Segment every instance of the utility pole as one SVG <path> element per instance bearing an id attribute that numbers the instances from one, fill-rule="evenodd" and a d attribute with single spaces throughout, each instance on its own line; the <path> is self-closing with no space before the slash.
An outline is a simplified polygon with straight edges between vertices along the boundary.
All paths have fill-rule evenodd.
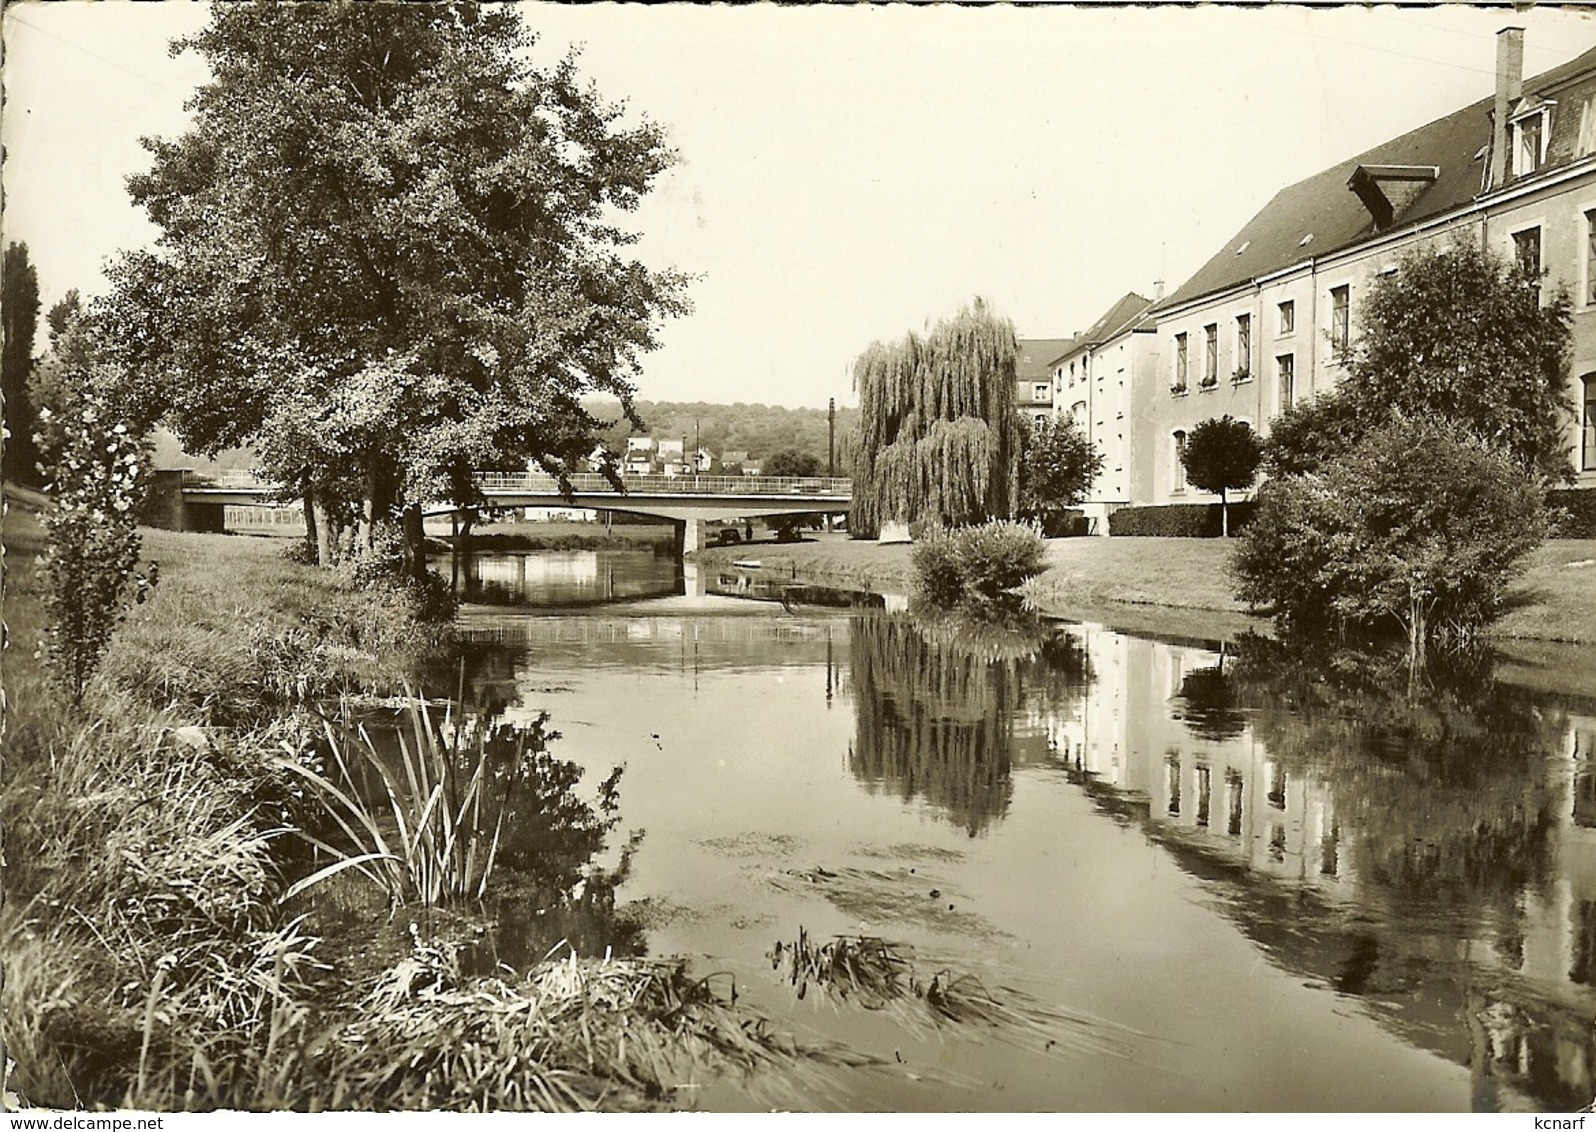
<path id="1" fill-rule="evenodd" d="M 700 421 L 695 417 L 694 444 L 694 448 L 692 460 L 694 475 L 698 475 L 701 470 L 699 464 L 701 450 L 700 429 Z"/>
<path id="2" fill-rule="evenodd" d="M 828 477 L 835 477 L 835 398 L 831 397 L 828 402 Z"/>

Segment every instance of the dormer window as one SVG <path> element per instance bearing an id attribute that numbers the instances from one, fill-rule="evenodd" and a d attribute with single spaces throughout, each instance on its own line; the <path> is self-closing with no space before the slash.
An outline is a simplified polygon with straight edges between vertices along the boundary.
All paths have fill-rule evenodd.
<path id="1" fill-rule="evenodd" d="M 1545 166 L 1550 130 L 1551 103 L 1542 103 L 1534 109 L 1515 118 L 1510 124 L 1513 176 L 1518 177 L 1532 174 Z"/>

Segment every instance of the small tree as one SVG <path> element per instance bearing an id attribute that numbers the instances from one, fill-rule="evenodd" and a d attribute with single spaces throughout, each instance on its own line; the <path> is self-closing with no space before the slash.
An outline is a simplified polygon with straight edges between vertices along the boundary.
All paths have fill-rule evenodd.
<path id="1" fill-rule="evenodd" d="M 1469 638 L 1498 614 L 1505 589 L 1543 534 L 1539 492 L 1515 464 L 1454 425 L 1400 419 L 1375 430 L 1347 456 L 1326 463 L 1320 473 L 1270 481 L 1259 492 L 1257 513 L 1242 535 L 1233 566 L 1242 600 L 1272 608 L 1282 628 L 1296 630 L 1374 631 L 1394 621 L 1407 637 L 1411 656 L 1418 661 L 1442 627 L 1453 638 Z"/>
<path id="2" fill-rule="evenodd" d="M 1020 516 L 1043 522 L 1045 530 L 1049 519 L 1078 504 L 1087 494 L 1105 464 L 1105 457 L 1070 417 L 1048 417 L 1032 423 L 1023 431 L 1020 464 Z"/>
<path id="3" fill-rule="evenodd" d="M 1571 303 L 1565 288 L 1542 296 L 1542 278 L 1473 244 L 1420 246 L 1400 257 L 1393 272 L 1374 281 L 1364 305 L 1361 334 L 1345 360 L 1348 369 L 1340 391 L 1366 431 L 1394 414 L 1451 421 L 1546 485 L 1571 479 L 1566 437 L 1573 410 L 1567 394 L 1571 339 Z"/>
<path id="4" fill-rule="evenodd" d="M 1250 425 L 1227 415 L 1220 418 L 1211 418 L 1200 423 L 1192 430 L 1182 455 L 1188 481 L 1199 489 L 1220 494 L 1222 511 L 1222 535 L 1228 538 L 1228 491 L 1248 488 L 1253 484 L 1262 458 L 1262 446 Z"/>
<path id="5" fill-rule="evenodd" d="M 816 455 L 791 448 L 787 448 L 774 453 L 763 462 L 761 474 L 765 476 L 794 477 L 813 477 L 821 474 L 821 462 Z"/>
<path id="6" fill-rule="evenodd" d="M 155 579 L 155 567 L 142 577 L 135 574 L 141 542 L 135 525 L 143 461 L 141 440 L 118 418 L 101 393 L 115 384 L 105 364 L 97 357 L 86 320 L 74 316 L 55 337 L 55 347 L 34 376 L 33 391 L 37 399 L 41 455 L 50 504 L 44 516 L 50 542 L 43 562 L 50 582 L 45 602 L 51 618 L 46 654 L 74 702 L 80 702 L 87 684 L 130 600 L 141 600 Z"/>
<path id="7" fill-rule="evenodd" d="M 0 353 L 0 403 L 3 407 L 3 422 L 6 433 L 0 465 L 0 473 L 4 478 L 32 485 L 39 485 L 38 454 L 34 440 L 35 414 L 27 390 L 29 376 L 34 367 L 33 346 L 40 303 L 38 280 L 25 243 L 11 243 L 3 254 L 3 279 L 0 283 L 0 321 L 3 325 L 3 349 Z"/>

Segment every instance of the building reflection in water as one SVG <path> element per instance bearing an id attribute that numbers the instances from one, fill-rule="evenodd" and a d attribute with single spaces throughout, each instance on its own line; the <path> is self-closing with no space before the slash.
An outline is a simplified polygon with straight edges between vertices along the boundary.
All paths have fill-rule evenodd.
<path id="1" fill-rule="evenodd" d="M 1579 1108 L 1596 1096 L 1592 1023 L 1596 1013 L 1596 723 L 1591 706 L 1554 702 L 1478 675 L 1410 697 L 1404 679 L 1387 679 L 1377 665 L 1350 682 L 1336 678 L 1323 657 L 1296 666 L 1270 643 L 1236 657 L 1194 642 L 1147 640 L 1084 625 L 1074 629 L 1095 679 L 1067 710 L 1036 719 L 1076 780 L 1108 811 L 1140 820 L 1147 835 L 1204 883 L 1216 903 L 1279 966 L 1336 991 L 1372 1001 L 1379 1021 L 1415 1044 L 1472 1067 L 1475 1107 Z"/>

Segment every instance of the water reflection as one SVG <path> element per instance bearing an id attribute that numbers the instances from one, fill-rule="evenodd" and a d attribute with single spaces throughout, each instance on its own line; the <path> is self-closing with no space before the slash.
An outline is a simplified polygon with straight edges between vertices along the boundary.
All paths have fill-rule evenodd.
<path id="1" fill-rule="evenodd" d="M 973 838 L 1004 816 L 1012 794 L 1011 769 L 1016 762 L 1037 762 L 1047 757 L 1046 732 L 1026 726 L 1025 709 L 1044 715 L 1057 711 L 1087 683 L 1085 655 L 1068 634 L 1040 623 L 996 627 L 899 615 L 855 618 L 851 624 L 850 667 L 857 725 L 856 739 L 849 750 L 849 768 L 866 788 L 929 801 Z"/>
<path id="2" fill-rule="evenodd" d="M 596 777 L 627 759 L 626 821 L 650 830 L 618 898 L 652 908 L 648 933 L 619 931 L 597 887 L 591 929 L 573 919 L 566 934 L 601 945 L 693 952 L 733 967 L 797 924 L 855 924 L 862 914 L 833 891 L 850 877 L 904 888 L 868 906 L 879 930 L 925 939 L 964 958 L 1007 963 L 1034 987 L 1053 986 L 1064 969 L 1108 1017 L 1168 1029 L 1181 1072 L 1088 1071 L 1069 1079 L 1012 1058 L 979 1069 L 1041 1107 L 1090 1094 L 1097 1107 L 1186 1106 L 1366 1105 L 1356 1083 L 1334 1092 L 1358 1058 L 1417 1050 L 1451 1075 L 1443 1103 L 1485 1108 L 1577 1108 L 1596 1093 L 1596 706 L 1496 682 L 1486 666 L 1433 670 L 1412 685 L 1405 664 L 1367 656 L 1296 656 L 1269 641 L 1211 642 L 1129 636 L 1087 624 L 974 629 L 793 589 L 790 581 L 745 571 L 703 576 L 685 588 L 710 600 L 569 615 L 517 614 L 478 621 L 458 680 L 478 710 L 526 717 L 547 709 Z M 1326 1052 L 1317 1093 L 1249 1079 L 1248 1058 L 1267 1059 L 1282 1041 Z M 768 883 L 822 865 L 842 881 L 818 885 Z M 968 1106 L 970 1097 L 946 1093 L 905 1103 Z M 1270 1012 L 1257 1035 L 1236 1018 Z"/>
<path id="3" fill-rule="evenodd" d="M 550 551 L 516 551 L 458 555 L 433 559 L 433 567 L 452 580 L 460 600 L 475 604 L 545 608 L 577 607 L 685 593 L 683 565 L 667 546 L 661 549 L 625 549 Z"/>
<path id="4" fill-rule="evenodd" d="M 1377 1006 L 1380 1021 L 1410 1042 L 1471 1067 L 1474 1108 L 1491 1110 L 1521 1102 L 1564 1109 L 1587 1104 L 1596 1090 L 1590 1018 L 1596 1013 L 1596 833 L 1589 830 L 1594 719 L 1580 710 L 1495 681 L 1478 663 L 1460 673 L 1430 672 L 1422 687 L 1410 687 L 1401 658 L 1296 656 L 1271 640 L 1244 641 L 1237 656 L 1084 629 L 1082 634 L 1099 678 L 1076 718 L 1057 721 L 1077 779 L 1109 812 L 1134 818 L 1182 867 L 1209 884 L 1218 906 L 1280 967 Z"/>

